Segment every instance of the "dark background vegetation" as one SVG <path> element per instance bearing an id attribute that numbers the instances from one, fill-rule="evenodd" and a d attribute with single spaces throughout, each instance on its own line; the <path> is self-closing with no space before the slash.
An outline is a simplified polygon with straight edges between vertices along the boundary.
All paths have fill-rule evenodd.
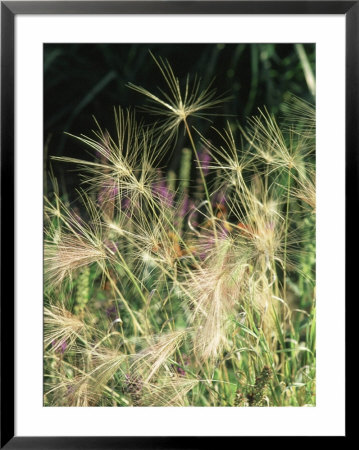
<path id="1" fill-rule="evenodd" d="M 258 107 L 266 106 L 271 113 L 278 114 L 280 105 L 287 94 L 292 93 L 313 103 L 314 99 L 307 85 L 303 67 L 294 44 L 44 44 L 44 167 L 46 175 L 51 167 L 59 183 L 62 195 L 71 199 L 75 188 L 79 183 L 78 175 L 69 165 L 49 160 L 52 155 L 91 158 L 82 144 L 64 133 L 90 135 L 94 126 L 93 115 L 103 127 L 113 132 L 114 123 L 113 106 L 134 107 L 143 105 L 147 99 L 125 86 L 129 82 L 142 86 L 158 94 L 157 87 L 165 87 L 161 74 L 149 53 L 149 49 L 157 56 L 168 59 L 176 75 L 184 80 L 187 75 L 199 75 L 205 87 L 213 80 L 218 94 L 228 94 L 233 98 L 221 107 L 215 120 L 216 128 L 222 128 L 227 120 L 236 121 L 244 125 L 247 117 L 256 114 Z M 315 44 L 304 44 L 304 50 L 315 72 Z M 180 152 L 172 151 L 165 160 L 167 167 L 176 170 L 178 163 L 176 156 Z M 205 134 L 210 132 L 211 123 L 201 121 L 201 131 Z M 188 146 L 181 133 L 177 143 L 178 147 Z M 45 174 L 45 190 L 51 189 Z M 146 116 L 145 122 L 149 123 L 155 119 Z"/>

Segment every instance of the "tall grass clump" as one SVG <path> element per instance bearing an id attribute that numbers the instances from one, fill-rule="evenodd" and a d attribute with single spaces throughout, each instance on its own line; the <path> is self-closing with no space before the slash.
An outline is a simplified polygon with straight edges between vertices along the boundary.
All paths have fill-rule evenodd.
<path id="1" fill-rule="evenodd" d="M 135 112 L 121 108 L 114 109 L 115 131 L 112 135 L 95 120 L 96 127 L 91 136 L 74 136 L 91 154 L 91 158 L 55 157 L 54 161 L 78 165 L 83 180 L 77 191 L 83 207 L 73 207 L 62 198 L 55 179 L 53 192 L 45 201 L 45 261 L 44 364 L 45 406 L 315 406 L 315 109 L 311 104 L 291 95 L 283 105 L 282 120 L 277 119 L 264 107 L 242 127 L 229 117 L 226 129 L 200 128 L 209 115 L 214 123 L 223 102 L 233 100 L 219 96 L 211 86 L 203 86 L 199 79 L 188 77 L 183 83 L 177 78 L 168 62 L 152 56 L 163 77 L 164 87 L 155 91 L 129 83 L 130 88 L 144 95 L 144 111 L 154 118 L 148 122 L 138 121 Z M 186 145 L 181 151 L 179 172 L 164 171 L 169 153 L 175 151 L 178 133 L 184 133 Z"/>

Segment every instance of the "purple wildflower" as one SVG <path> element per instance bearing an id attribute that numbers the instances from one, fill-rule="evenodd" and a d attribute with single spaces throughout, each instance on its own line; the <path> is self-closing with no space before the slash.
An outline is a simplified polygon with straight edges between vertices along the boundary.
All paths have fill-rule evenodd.
<path id="1" fill-rule="evenodd" d="M 57 340 L 53 340 L 51 343 L 51 344 L 53 348 L 56 353 L 64 354 L 64 351 L 65 353 L 67 347 L 67 343 L 66 340 L 59 342 Z"/>
<path id="2" fill-rule="evenodd" d="M 152 185 L 152 193 L 160 199 L 165 205 L 169 207 L 173 205 L 174 196 L 172 192 L 170 192 L 166 184 L 166 180 L 159 180 L 161 181 L 154 182 Z"/>
<path id="3" fill-rule="evenodd" d="M 181 206 L 179 213 L 180 217 L 183 218 L 186 216 L 190 209 L 190 204 L 189 197 L 187 193 L 185 193 Z"/>
<path id="4" fill-rule="evenodd" d="M 178 374 L 182 376 L 185 376 L 186 374 L 185 370 L 181 367 L 177 366 L 176 369 Z"/>
<path id="5" fill-rule="evenodd" d="M 76 389 L 77 388 L 73 385 L 67 385 L 66 391 L 67 389 L 67 395 L 72 396 L 74 393 L 75 395 Z"/>
<path id="6" fill-rule="evenodd" d="M 119 192 L 118 186 L 115 180 L 112 180 L 105 183 L 104 184 L 100 190 L 98 194 L 98 204 L 101 206 L 110 201 L 113 201 L 118 194 Z"/>
<path id="7" fill-rule="evenodd" d="M 121 199 L 120 207 L 125 216 L 129 217 L 130 219 L 134 208 L 135 203 L 133 201 L 129 196 L 123 196 Z"/>
<path id="8" fill-rule="evenodd" d="M 209 166 L 212 159 L 210 154 L 207 148 L 203 148 L 202 151 L 199 152 L 198 156 L 201 168 L 202 168 L 203 174 L 206 176 L 208 174 L 209 170 Z"/>
<path id="9" fill-rule="evenodd" d="M 83 232 L 82 227 L 86 227 L 86 225 L 85 221 L 81 218 L 80 213 L 80 211 L 78 207 L 74 207 L 71 212 L 71 219 L 70 219 L 74 227 L 76 227 L 77 230 L 79 234 L 83 235 Z"/>
<path id="10" fill-rule="evenodd" d="M 178 211 L 178 215 L 176 217 L 174 221 L 175 226 L 178 227 L 182 228 L 183 222 L 185 217 L 186 217 L 190 210 L 190 206 L 188 193 L 185 193 L 183 197 L 181 204 L 180 202 L 180 207 Z"/>
<path id="11" fill-rule="evenodd" d="M 110 240 L 106 240 L 104 243 L 105 247 L 111 251 L 112 253 L 116 253 L 118 250 L 118 246 L 114 241 Z"/>
<path id="12" fill-rule="evenodd" d="M 202 261 L 205 260 L 211 251 L 215 246 L 216 242 L 214 235 L 213 230 L 208 230 L 208 231 L 205 236 L 201 237 L 199 241 L 199 243 L 201 251 L 199 255 L 199 257 Z M 222 240 L 226 239 L 229 233 L 229 232 L 224 226 L 220 226 L 217 233 L 217 238 Z"/>
<path id="13" fill-rule="evenodd" d="M 216 193 L 213 199 L 214 206 L 221 205 L 225 205 L 227 201 L 226 195 L 224 190 L 222 189 Z"/>
<path id="14" fill-rule="evenodd" d="M 76 391 L 76 386 L 71 384 L 68 384 L 66 387 L 66 391 L 68 396 L 71 397 L 74 395 L 75 395 Z"/>
<path id="15" fill-rule="evenodd" d="M 199 240 L 203 242 L 200 242 L 201 254 L 200 252 L 199 257 L 202 261 L 206 259 L 210 251 L 214 248 L 215 244 L 215 240 L 213 235 Z"/>
<path id="16" fill-rule="evenodd" d="M 117 309 L 115 305 L 113 305 L 106 309 L 106 314 L 109 320 L 112 322 L 117 318 Z"/>
<path id="17" fill-rule="evenodd" d="M 186 372 L 183 367 L 180 366 L 175 364 L 172 364 L 172 369 L 177 372 L 180 376 L 185 376 L 186 374 Z M 182 356 L 181 364 L 183 363 L 184 366 L 188 366 L 190 361 L 188 355 L 184 354 Z"/>
<path id="18" fill-rule="evenodd" d="M 123 210 L 127 210 L 129 209 L 131 205 L 131 201 L 129 197 L 126 196 L 121 199 L 121 209 Z"/>

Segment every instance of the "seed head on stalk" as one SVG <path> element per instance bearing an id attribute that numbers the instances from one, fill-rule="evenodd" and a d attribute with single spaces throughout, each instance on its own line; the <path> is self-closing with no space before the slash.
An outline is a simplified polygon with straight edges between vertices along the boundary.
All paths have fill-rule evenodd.
<path id="1" fill-rule="evenodd" d="M 310 163 L 310 158 L 313 154 L 314 148 L 310 138 L 299 133 L 294 125 L 284 131 L 275 119 L 265 107 L 263 110 L 259 109 L 259 114 L 250 118 L 246 129 L 240 126 L 240 130 L 252 149 L 253 156 L 258 158 L 266 164 L 270 172 L 280 171 L 291 172 L 296 172 L 299 177 L 305 177 L 306 168 Z"/>
<path id="2" fill-rule="evenodd" d="M 61 285 L 66 278 L 71 277 L 76 270 L 90 265 L 96 263 L 102 270 L 109 255 L 103 241 L 103 228 L 97 211 L 90 199 L 83 193 L 82 198 L 91 219 L 89 224 L 83 220 L 74 212 L 69 209 L 65 205 L 60 199 L 56 197 L 56 204 L 52 205 L 46 198 L 45 208 L 45 212 L 49 218 L 57 218 L 58 227 L 49 227 L 46 231 L 46 235 L 44 245 L 44 272 L 46 285 L 54 287 Z"/>
<path id="3" fill-rule="evenodd" d="M 131 367 L 131 369 L 142 376 L 147 384 L 174 353 L 181 344 L 188 334 L 189 329 L 182 329 L 180 330 L 168 333 L 164 333 L 161 335 L 151 337 L 151 341 L 148 346 L 134 356 L 134 361 Z"/>
<path id="4" fill-rule="evenodd" d="M 147 106 L 143 109 L 154 115 L 162 117 L 157 125 L 162 133 L 169 134 L 169 140 L 177 135 L 179 125 L 187 120 L 189 116 L 204 118 L 212 114 L 204 111 L 212 110 L 229 99 L 222 96 L 216 98 L 216 90 L 212 88 L 212 82 L 205 88 L 201 88 L 201 80 L 196 77 L 191 83 L 188 75 L 183 88 L 181 86 L 180 81 L 175 75 L 169 62 L 159 57 L 157 58 L 150 52 L 163 77 L 168 89 L 167 91 L 159 89 L 161 95 L 156 95 L 143 87 L 128 83 L 130 88 L 144 95 L 150 99 L 151 104 Z"/>
<path id="5" fill-rule="evenodd" d="M 111 201 L 117 204 L 128 198 L 131 205 L 136 208 L 141 207 L 143 202 L 153 201 L 152 186 L 156 176 L 154 169 L 156 161 L 160 160 L 162 155 L 152 129 L 136 122 L 135 116 L 133 112 L 119 108 L 115 113 L 116 137 L 111 137 L 107 131 L 102 129 L 96 120 L 97 130 L 93 131 L 95 137 L 89 137 L 84 135 L 76 136 L 71 135 L 93 150 L 98 160 L 87 160 L 68 157 L 52 157 L 55 160 L 77 164 L 84 169 L 83 182 L 89 192 L 94 192 L 99 195 L 100 203 Z"/>

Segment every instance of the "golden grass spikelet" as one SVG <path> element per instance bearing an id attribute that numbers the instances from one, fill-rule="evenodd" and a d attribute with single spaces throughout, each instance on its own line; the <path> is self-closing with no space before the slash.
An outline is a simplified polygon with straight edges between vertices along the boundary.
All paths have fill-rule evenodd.
<path id="1" fill-rule="evenodd" d="M 284 221 L 279 219 L 278 216 L 272 214 L 270 211 L 266 210 L 266 205 L 258 205 L 255 212 L 253 210 L 254 215 L 251 220 L 248 221 L 253 230 L 252 235 L 253 244 L 255 251 L 255 256 L 257 259 L 263 257 L 267 260 L 279 259 L 282 248 L 282 242 L 284 231 Z"/>
<path id="2" fill-rule="evenodd" d="M 302 180 L 298 180 L 298 187 L 293 188 L 293 192 L 296 197 L 305 203 L 311 208 L 313 213 L 316 213 L 316 184 L 315 173 L 311 172 Z"/>
<path id="3" fill-rule="evenodd" d="M 205 138 L 202 134 L 198 132 L 202 141 L 212 158 L 212 162 L 208 165 L 208 169 L 217 170 L 217 174 L 220 178 L 224 187 L 234 187 L 242 191 L 245 187 L 246 182 L 244 177 L 253 171 L 253 167 L 255 163 L 255 156 L 251 154 L 250 149 L 247 149 L 242 145 L 240 149 L 237 143 L 231 127 L 229 123 L 227 123 L 227 127 L 222 131 L 213 128 L 220 138 L 221 140 L 221 145 L 216 146 Z"/>
<path id="4" fill-rule="evenodd" d="M 196 330 L 194 338 L 194 349 L 198 356 L 204 360 L 216 358 L 220 355 L 227 342 L 227 328 L 229 316 L 235 312 L 236 305 L 240 302 L 242 289 L 245 285 L 245 275 L 247 271 L 247 267 L 240 255 L 236 251 L 231 238 L 220 239 L 217 246 L 206 260 L 202 268 L 191 273 L 188 277 L 186 283 L 186 289 L 191 293 L 190 306 L 190 321 L 195 324 Z"/>
<path id="5" fill-rule="evenodd" d="M 79 317 L 74 315 L 63 306 L 57 306 L 51 305 L 51 307 L 44 307 L 44 342 L 45 348 L 51 345 L 55 351 L 61 347 L 62 343 L 66 342 L 67 348 L 71 347 L 78 338 L 83 338 L 84 334 L 86 333 L 87 327 L 83 321 Z"/>
<path id="6" fill-rule="evenodd" d="M 230 213 L 234 218 L 235 223 L 232 227 L 233 231 L 232 235 L 235 243 L 241 250 L 242 255 L 246 255 L 248 265 L 263 267 L 264 271 L 269 262 L 281 261 L 283 250 L 282 246 L 285 224 L 285 220 L 282 214 L 280 201 L 276 197 L 269 188 L 264 186 L 261 180 L 258 176 L 253 176 L 251 187 L 244 183 L 241 189 L 236 189 L 228 199 Z"/>
<path id="7" fill-rule="evenodd" d="M 281 305 L 285 302 L 280 298 L 273 295 L 273 287 L 276 277 L 274 270 L 270 266 L 266 272 L 262 272 L 258 271 L 253 274 L 249 281 L 247 295 L 245 300 L 246 306 L 258 312 L 260 316 L 260 321 L 259 325 L 267 337 L 272 338 L 275 328 L 273 307 L 277 315 Z"/>
<path id="8" fill-rule="evenodd" d="M 181 376 L 171 373 L 172 374 L 160 378 L 154 383 L 145 383 L 142 389 L 141 406 L 169 406 L 178 407 L 189 406 L 188 403 L 187 394 L 201 381 L 195 378 L 190 378 Z"/>
<path id="9" fill-rule="evenodd" d="M 60 285 L 66 278 L 72 275 L 74 271 L 82 267 L 87 266 L 93 263 L 99 263 L 106 260 L 107 256 L 103 248 L 98 246 L 94 246 L 84 238 L 80 236 L 70 235 L 63 234 L 57 244 L 53 244 L 49 242 L 45 242 L 45 276 L 48 284 L 54 286 Z"/>
<path id="10" fill-rule="evenodd" d="M 97 406 L 100 400 L 106 403 L 106 398 L 93 390 L 93 386 L 89 383 L 90 379 L 86 374 L 79 374 L 71 378 L 62 377 L 55 387 L 49 389 L 46 393 L 47 397 L 51 397 L 53 405 L 58 406 L 81 407 Z"/>
<path id="11" fill-rule="evenodd" d="M 316 113 L 315 106 L 309 102 L 291 93 L 288 98 L 284 102 L 282 106 L 282 110 L 284 114 L 284 126 L 288 127 L 296 133 L 305 138 L 306 138 L 308 143 L 315 144 L 316 132 Z"/>
<path id="12" fill-rule="evenodd" d="M 53 157 L 54 160 L 73 163 L 77 164 L 84 169 L 83 182 L 89 191 L 97 193 L 107 188 L 110 192 L 110 198 L 119 207 L 118 202 L 122 199 L 127 198 L 131 200 L 131 209 L 138 209 L 142 207 L 143 202 L 154 201 L 151 187 L 156 175 L 154 170 L 155 162 L 162 159 L 162 153 L 157 140 L 153 134 L 153 130 L 137 123 L 133 112 L 119 108 L 115 113 L 116 137 L 112 138 L 107 131 L 103 131 L 96 120 L 96 124 L 98 128 L 94 133 L 94 138 L 83 135 L 79 136 L 70 135 L 77 139 L 93 150 L 99 160 L 95 161 L 68 157 Z"/>
<path id="13" fill-rule="evenodd" d="M 169 139 L 177 135 L 179 125 L 190 116 L 202 118 L 210 115 L 207 111 L 217 107 L 229 99 L 222 96 L 223 97 L 216 97 L 216 90 L 211 88 L 211 84 L 205 88 L 201 88 L 201 80 L 196 77 L 191 83 L 188 75 L 183 88 L 178 78 L 176 77 L 170 64 L 167 60 L 163 60 L 161 57 L 157 58 L 150 52 L 152 57 L 159 69 L 167 86 L 168 92 L 160 90 L 161 96 L 157 96 L 143 87 L 128 83 L 130 88 L 149 98 L 151 104 L 143 109 L 155 115 L 164 117 L 157 125 L 161 133 L 169 134 Z"/>
<path id="14" fill-rule="evenodd" d="M 131 372 L 142 377 L 145 383 L 148 383 L 179 347 L 188 334 L 188 328 L 167 333 L 149 337 L 150 345 L 135 355 L 133 357 L 133 362 L 131 365 Z"/>
<path id="15" fill-rule="evenodd" d="M 66 397 L 68 406 L 82 407 L 95 406 L 98 401 L 98 395 L 95 395 L 93 391 L 90 387 L 88 383 L 88 377 L 84 376 L 79 376 L 63 385 L 66 390 Z"/>
<path id="16" fill-rule="evenodd" d="M 54 386 L 53 381 L 46 383 L 45 394 L 52 404 L 59 406 L 113 406 L 114 403 L 122 403 L 119 394 L 112 389 L 110 382 L 123 360 L 122 356 L 103 347 L 99 351 L 103 356 L 99 359 L 99 353 L 95 351 L 88 346 L 84 349 L 77 348 L 79 361 L 74 365 L 54 354 L 45 358 L 56 365 L 58 379 Z M 96 363 L 97 367 L 91 369 Z M 82 364 L 78 363 L 82 360 Z"/>
<path id="17" fill-rule="evenodd" d="M 121 372 L 123 377 L 123 366 L 126 361 L 128 361 L 129 356 L 124 354 L 117 350 L 113 349 L 109 349 L 103 346 L 99 346 L 95 350 L 91 351 L 91 362 L 92 368 L 89 372 L 89 383 L 92 392 L 96 393 L 100 396 L 102 396 L 104 391 L 110 380 L 112 380 L 114 376 L 117 372 Z"/>
<path id="18" fill-rule="evenodd" d="M 247 130 L 241 128 L 242 133 L 254 151 L 253 156 L 261 159 L 270 167 L 270 171 L 282 170 L 289 171 L 296 171 L 299 177 L 305 177 L 307 168 L 310 164 L 309 157 L 313 154 L 314 148 L 312 140 L 299 134 L 294 127 L 291 128 L 285 132 L 281 129 L 274 117 L 264 107 L 264 110 L 259 110 L 259 115 L 253 117 L 249 120 Z"/>
<path id="19" fill-rule="evenodd" d="M 45 198 L 45 210 L 50 218 L 53 217 L 57 221 L 58 227 L 50 227 L 45 230 L 46 234 L 44 245 L 44 269 L 45 281 L 48 286 L 56 287 L 62 283 L 67 277 L 71 277 L 74 271 L 90 264 L 97 263 L 103 271 L 105 262 L 111 255 L 104 245 L 103 240 L 103 236 L 102 223 L 98 211 L 92 201 L 84 194 L 80 195 L 90 217 L 90 222 L 86 222 L 77 215 L 74 211 L 70 211 L 56 196 L 54 206 Z"/>
<path id="20" fill-rule="evenodd" d="M 186 243 L 180 233 L 176 228 L 174 218 L 175 208 L 171 206 L 162 205 L 162 207 L 147 214 L 140 214 L 131 218 L 132 232 L 131 237 L 127 232 L 126 237 L 131 244 L 131 254 L 127 257 L 136 263 L 135 272 L 143 275 L 145 273 L 150 274 L 157 269 L 171 277 L 178 263 L 181 258 L 185 257 L 193 259 Z"/>

